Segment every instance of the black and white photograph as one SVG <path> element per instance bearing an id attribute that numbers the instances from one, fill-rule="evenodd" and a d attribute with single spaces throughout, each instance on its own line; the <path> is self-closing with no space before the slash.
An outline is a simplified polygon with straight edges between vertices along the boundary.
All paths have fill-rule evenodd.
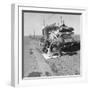
<path id="1" fill-rule="evenodd" d="M 45 77 L 62 76 L 77 76 L 81 74 L 80 67 L 81 63 L 80 58 L 80 51 L 81 45 L 80 41 L 81 21 L 81 15 L 80 13 L 76 13 L 58 12 L 40 11 L 36 11 L 32 10 L 32 11 L 23 10 L 22 13 L 22 31 L 23 31 L 22 35 L 23 39 L 22 41 L 22 45 L 23 53 L 22 51 L 23 56 L 22 63 L 22 74 L 23 78 Z"/>

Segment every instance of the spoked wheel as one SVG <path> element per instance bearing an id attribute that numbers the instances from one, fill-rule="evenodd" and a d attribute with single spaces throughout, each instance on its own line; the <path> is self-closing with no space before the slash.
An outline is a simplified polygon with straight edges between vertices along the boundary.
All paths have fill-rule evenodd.
<path id="1" fill-rule="evenodd" d="M 62 51 L 61 50 L 62 44 L 59 42 L 53 42 L 50 46 L 50 52 L 54 53 L 52 54 L 58 56 L 62 56 Z"/>

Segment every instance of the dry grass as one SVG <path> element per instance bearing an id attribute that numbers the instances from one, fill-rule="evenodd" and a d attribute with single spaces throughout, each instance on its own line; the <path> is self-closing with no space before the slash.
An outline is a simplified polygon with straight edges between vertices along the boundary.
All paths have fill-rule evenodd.
<path id="1" fill-rule="evenodd" d="M 78 50 L 78 54 L 74 55 L 71 56 L 67 55 L 62 56 L 55 59 L 51 59 L 45 60 L 45 63 L 47 63 L 51 69 L 54 74 L 49 73 L 51 72 L 46 71 L 45 74 L 47 76 L 54 76 L 52 75 L 58 76 L 73 75 L 79 75 L 80 73 L 80 53 Z M 32 39 L 28 37 L 24 37 L 24 76 L 26 77 L 31 76 L 32 78 L 33 74 L 35 76 L 43 76 L 41 75 L 42 73 L 40 70 L 35 56 L 33 51 L 35 48 L 38 52 L 39 53 L 41 54 L 43 52 L 41 52 L 38 39 L 36 40 L 37 39 Z M 79 40 L 76 36 L 76 41 L 77 39 Z M 37 72 L 35 73 L 32 72 Z"/>
<path id="2" fill-rule="evenodd" d="M 80 58 L 79 51 L 77 55 L 69 56 L 67 55 L 56 58 L 57 59 L 52 59 L 46 60 L 46 64 L 47 62 L 50 66 L 52 70 L 55 74 L 56 75 L 61 75 L 59 76 L 66 75 L 79 75 L 80 73 Z"/>

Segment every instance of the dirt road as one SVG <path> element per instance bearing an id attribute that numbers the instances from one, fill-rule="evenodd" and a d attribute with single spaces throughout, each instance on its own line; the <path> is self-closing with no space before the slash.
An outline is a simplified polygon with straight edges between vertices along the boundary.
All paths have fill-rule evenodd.
<path id="1" fill-rule="evenodd" d="M 61 57 L 59 57 L 55 59 L 51 59 L 45 60 L 45 59 L 42 55 L 40 51 L 40 48 L 39 41 L 35 39 L 32 39 L 28 37 L 26 39 L 25 37 L 24 48 L 24 75 L 25 77 L 29 77 L 38 76 L 36 77 L 43 76 L 61 76 L 65 75 L 63 76 L 68 75 L 79 75 L 80 73 L 80 52 L 79 52 L 75 55 L 71 56 L 65 55 Z M 31 54 L 30 52 L 31 49 Z"/>
<path id="2" fill-rule="evenodd" d="M 33 43 L 35 42 L 32 42 L 33 46 L 32 48 L 33 48 L 34 55 L 36 58 L 36 60 L 38 64 L 39 68 L 42 73 L 42 76 L 45 76 L 47 72 L 48 73 L 50 73 L 48 74 L 53 75 L 53 73 L 50 67 L 45 61 L 44 57 L 42 55 L 37 49 L 37 46 Z"/>
<path id="3" fill-rule="evenodd" d="M 27 38 L 25 41 L 27 40 L 29 41 L 25 42 L 26 44 L 24 48 L 24 76 L 26 77 L 32 73 L 32 72 L 37 73 L 37 72 L 41 73 L 40 76 L 45 76 L 49 75 L 47 76 L 53 75 L 53 73 L 49 65 L 46 63 L 44 58 L 38 49 L 39 49 L 39 42 L 36 40 L 31 40 Z M 30 49 L 32 52 L 32 54 L 30 54 Z"/>

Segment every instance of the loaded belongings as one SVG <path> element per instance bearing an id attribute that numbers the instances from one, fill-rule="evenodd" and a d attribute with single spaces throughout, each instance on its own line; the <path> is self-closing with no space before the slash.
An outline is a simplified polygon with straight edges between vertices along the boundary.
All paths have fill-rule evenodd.
<path id="1" fill-rule="evenodd" d="M 75 30 L 71 27 L 69 27 L 64 24 L 63 23 L 60 27 L 55 25 L 56 24 L 51 24 L 53 25 L 47 26 L 42 30 L 43 32 L 43 39 L 44 37 L 43 41 L 44 39 L 43 43 L 44 43 L 42 50 L 45 55 L 45 53 L 48 54 L 49 57 L 57 56 L 61 56 L 67 54 L 73 55 L 72 54 L 72 53 L 76 53 L 76 51 L 80 50 L 80 42 L 75 41 L 73 37 L 71 36 L 74 34 L 73 30 Z"/>

